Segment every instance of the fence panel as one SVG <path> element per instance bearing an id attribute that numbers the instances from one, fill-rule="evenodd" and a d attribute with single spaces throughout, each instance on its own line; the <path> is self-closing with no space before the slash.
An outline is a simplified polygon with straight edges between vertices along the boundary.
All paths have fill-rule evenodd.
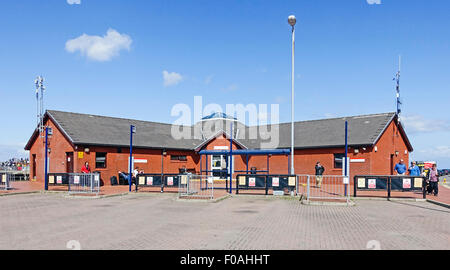
<path id="1" fill-rule="evenodd" d="M 178 197 L 181 198 L 206 199 L 214 199 L 214 181 L 212 176 L 200 175 L 184 174 L 186 175 L 179 175 L 177 183 L 178 183 Z"/>
<path id="2" fill-rule="evenodd" d="M 268 194 L 268 188 L 266 184 L 267 182 L 267 175 L 259 175 L 253 174 L 249 175 L 247 174 L 245 175 L 237 175 L 236 188 L 236 194 L 239 194 L 240 189 L 241 190 L 264 190 L 266 195 Z"/>
<path id="3" fill-rule="evenodd" d="M 424 200 L 426 197 L 426 182 L 424 177 L 418 176 L 410 176 L 376 175 L 358 175 L 354 177 L 354 188 L 353 192 L 355 198 L 357 195 L 357 191 L 381 191 L 386 190 L 387 198 L 391 198 L 391 191 L 414 192 L 422 192 Z"/>
<path id="4" fill-rule="evenodd" d="M 306 198 L 309 196 L 308 191 L 309 193 L 309 188 L 308 184 L 311 182 L 309 180 L 310 176 L 308 175 L 297 175 L 296 195 L 306 197 Z"/>
<path id="5" fill-rule="evenodd" d="M 136 193 L 140 188 L 147 187 L 159 187 L 161 192 L 164 192 L 165 187 L 166 188 L 178 188 L 179 186 L 179 182 L 180 176 L 177 174 L 139 174 L 137 177 L 135 189 Z"/>
<path id="6" fill-rule="evenodd" d="M 350 199 L 350 194 L 348 178 L 343 176 L 335 175 L 324 175 L 320 176 L 312 175 L 308 177 L 307 187 L 309 191 L 308 194 L 307 199 L 331 200 L 346 200 L 348 203 Z"/>
<path id="7" fill-rule="evenodd" d="M 69 183 L 69 174 L 67 173 L 48 173 L 48 183 L 49 185 L 58 186 L 68 185 Z"/>
<path id="8" fill-rule="evenodd" d="M 138 174 L 135 189 L 136 193 L 137 192 L 139 188 L 146 187 L 159 187 L 161 192 L 163 192 L 163 181 L 164 177 L 160 174 Z"/>
<path id="9" fill-rule="evenodd" d="M 4 172 L 2 173 L 0 173 L 0 190 L 7 190 L 11 189 L 12 174 Z"/>
<path id="10" fill-rule="evenodd" d="M 267 175 L 245 174 L 237 175 L 236 188 L 236 194 L 239 194 L 240 190 L 264 190 L 265 195 L 269 195 L 269 190 L 276 191 L 283 191 L 286 195 L 286 192 L 293 192 L 297 190 L 297 180 L 295 175 Z"/>
<path id="11" fill-rule="evenodd" d="M 171 188 L 175 187 L 175 188 L 179 186 L 179 182 L 180 176 L 175 174 L 165 174 L 164 177 L 164 188 Z"/>
<path id="12" fill-rule="evenodd" d="M 350 198 L 350 187 L 349 182 L 347 177 L 341 176 L 324 175 L 320 176 L 312 175 L 297 175 L 297 195 L 304 197 L 307 200 L 344 200 L 349 202 Z"/>
<path id="13" fill-rule="evenodd" d="M 91 173 L 87 174 L 83 173 L 67 173 L 68 190 L 69 194 L 83 193 L 86 194 L 98 194 L 100 191 L 100 174 Z"/>

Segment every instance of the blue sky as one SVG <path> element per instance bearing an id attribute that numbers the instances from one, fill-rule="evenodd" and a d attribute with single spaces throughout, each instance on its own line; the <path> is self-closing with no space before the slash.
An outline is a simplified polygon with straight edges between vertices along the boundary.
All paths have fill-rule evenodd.
<path id="1" fill-rule="evenodd" d="M 193 96 L 203 96 L 203 103 L 234 104 L 280 104 L 280 122 L 290 121 L 290 27 L 287 23 L 288 14 L 297 15 L 296 38 L 296 120 L 304 120 L 395 111 L 394 75 L 397 68 L 398 55 L 402 54 L 402 77 L 401 82 L 404 122 L 415 151 L 411 154 L 414 160 L 437 160 L 440 167 L 450 168 L 450 116 L 448 112 L 450 96 L 450 2 L 445 0 L 381 0 L 379 4 L 368 4 L 367 0 L 225 1 L 170 1 L 81 0 L 79 4 L 69 4 L 67 0 L 6 0 L 1 2 L 0 17 L 0 90 L 2 131 L 0 135 L 0 160 L 24 154 L 23 147 L 34 129 L 36 109 L 34 81 L 37 75 L 44 75 L 47 89 L 45 101 L 46 109 L 52 109 L 165 122 L 172 122 L 177 118 L 170 115 L 173 104 L 182 103 L 193 105 Z"/>

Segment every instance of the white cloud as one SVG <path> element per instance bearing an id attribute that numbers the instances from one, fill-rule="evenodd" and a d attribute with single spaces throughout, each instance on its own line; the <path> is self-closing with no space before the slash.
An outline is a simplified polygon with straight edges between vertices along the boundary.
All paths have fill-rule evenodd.
<path id="1" fill-rule="evenodd" d="M 75 4 L 79 4 L 77 5 L 81 4 L 81 0 L 67 0 L 67 3 L 71 5 Z"/>
<path id="2" fill-rule="evenodd" d="M 435 146 L 437 147 L 429 148 L 424 150 L 420 150 L 419 152 L 431 158 L 450 158 L 450 146 Z"/>
<path id="3" fill-rule="evenodd" d="M 381 0 L 366 0 L 369 5 L 371 5 L 375 4 L 380 5 L 381 4 Z"/>
<path id="4" fill-rule="evenodd" d="M 118 55 L 121 50 L 130 50 L 132 40 L 129 36 L 125 34 L 121 34 L 113 29 L 108 29 L 107 33 L 103 37 L 99 36 L 92 36 L 84 34 L 77 38 L 67 41 L 65 48 L 68 52 L 73 53 L 79 50 L 81 54 L 89 59 L 96 61 L 109 61 L 114 57 Z"/>
<path id="5" fill-rule="evenodd" d="M 174 72 L 169 73 L 169 72 L 165 70 L 161 73 L 163 73 L 164 86 L 166 87 L 173 86 L 178 84 L 183 80 L 183 76 L 181 74 Z"/>
<path id="6" fill-rule="evenodd" d="M 422 116 L 418 115 L 412 115 L 410 116 L 401 116 L 400 120 L 404 125 L 407 131 L 413 133 L 425 133 L 445 131 L 450 131 L 450 125 L 447 121 L 436 119 L 426 119 Z"/>

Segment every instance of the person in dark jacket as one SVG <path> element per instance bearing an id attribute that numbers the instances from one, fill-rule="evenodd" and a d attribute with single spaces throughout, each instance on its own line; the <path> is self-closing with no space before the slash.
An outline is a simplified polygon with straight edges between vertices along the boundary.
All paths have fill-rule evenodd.
<path id="1" fill-rule="evenodd" d="M 315 168 L 316 181 L 316 185 L 319 189 L 321 186 L 323 178 L 323 174 L 325 170 L 325 169 L 321 164 L 320 162 L 317 162 Z"/>

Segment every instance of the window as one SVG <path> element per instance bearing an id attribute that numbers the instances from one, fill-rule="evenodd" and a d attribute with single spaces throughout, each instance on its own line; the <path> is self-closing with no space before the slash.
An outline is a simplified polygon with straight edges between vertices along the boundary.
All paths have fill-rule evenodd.
<path id="1" fill-rule="evenodd" d="M 106 168 L 106 154 L 108 153 L 103 153 L 97 152 L 96 155 L 96 168 Z"/>
<path id="2" fill-rule="evenodd" d="M 183 161 L 187 161 L 187 156 L 185 155 L 171 155 L 171 160 Z"/>
<path id="3" fill-rule="evenodd" d="M 338 169 L 342 169 L 343 167 L 343 159 L 345 158 L 345 154 L 334 154 L 334 168 Z"/>

